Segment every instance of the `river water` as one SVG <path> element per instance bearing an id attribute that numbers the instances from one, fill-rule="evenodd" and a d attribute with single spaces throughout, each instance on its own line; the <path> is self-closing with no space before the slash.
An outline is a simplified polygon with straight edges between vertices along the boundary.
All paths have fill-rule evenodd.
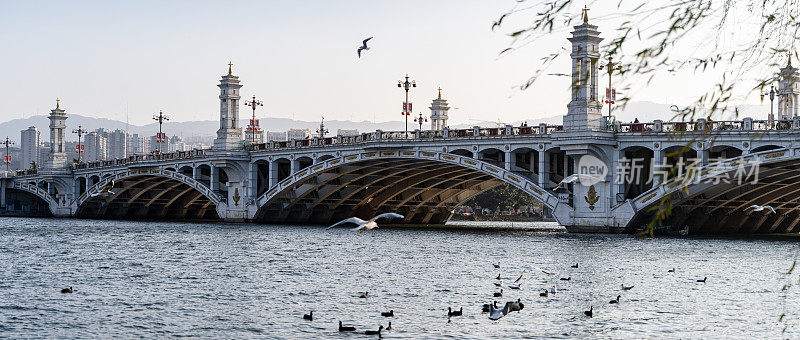
<path id="1" fill-rule="evenodd" d="M 101 337 L 298 338 L 364 339 L 368 335 L 337 332 L 338 319 L 362 331 L 392 322 L 393 330 L 383 332 L 383 338 L 754 338 L 800 337 L 797 274 L 785 275 L 798 252 L 798 241 L 660 237 L 641 241 L 627 235 L 575 235 L 549 229 L 558 226 L 548 223 L 514 224 L 527 230 L 489 230 L 380 228 L 361 234 L 342 229 L 325 231 L 322 227 L 208 223 L 183 223 L 49 219 L 0 218 L 0 338 L 78 338 Z M 501 304 L 519 297 L 526 307 L 494 322 L 481 312 L 481 305 L 496 300 Z M 529 265 L 555 273 L 551 276 L 535 270 L 524 273 L 521 290 L 504 289 L 504 297 L 493 298 L 495 277 L 500 273 L 505 284 L 512 282 Z M 447 319 L 447 307 L 463 307 L 463 316 Z M 557 287 L 556 295 L 539 297 L 541 288 Z M 74 294 L 60 294 L 60 288 L 74 286 Z M 594 318 L 585 317 L 583 311 L 594 305 Z M 383 318 L 379 312 L 394 310 L 395 318 Z M 314 321 L 303 320 L 302 315 L 313 309 Z M 620 291 L 620 284 L 635 285 L 632 290 Z M 619 305 L 607 303 L 618 295 L 622 295 Z M 369 291 L 369 299 L 358 298 L 360 291 Z M 695 282 L 707 276 L 707 283 Z"/>

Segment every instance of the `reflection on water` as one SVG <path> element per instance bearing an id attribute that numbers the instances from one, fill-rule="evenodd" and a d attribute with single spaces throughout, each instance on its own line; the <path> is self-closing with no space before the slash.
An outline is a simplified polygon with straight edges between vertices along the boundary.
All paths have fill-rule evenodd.
<path id="1" fill-rule="evenodd" d="M 383 334 L 384 338 L 584 338 L 588 337 L 633 338 L 776 338 L 788 323 L 787 337 L 797 337 L 797 318 L 791 311 L 785 322 L 777 321 L 785 306 L 794 311 L 798 305 L 796 285 L 783 295 L 784 274 L 798 251 L 794 241 L 660 238 L 640 241 L 626 235 L 575 235 L 557 231 L 492 231 L 383 228 L 360 234 L 343 229 L 326 231 L 322 227 L 233 224 L 155 223 L 147 222 L 1 218 L 0 223 L 0 333 L 1 337 L 144 337 L 165 336 L 302 338 L 362 338 L 366 336 L 337 333 L 338 319 L 363 331 L 391 321 L 394 329 Z M 525 273 L 521 290 L 504 289 L 503 298 L 492 298 L 494 278 L 499 272 L 507 285 L 529 264 L 556 273 L 550 276 L 535 272 Z M 490 321 L 480 305 L 496 300 L 501 304 L 520 297 L 526 307 L 497 321 Z M 464 308 L 464 316 L 447 319 L 447 307 Z M 554 228 L 552 223 L 513 224 L 517 227 Z M 559 293 L 544 298 L 538 292 L 556 285 Z M 394 309 L 395 318 L 383 318 L 379 312 Z M 75 294 L 61 294 L 59 289 L 73 285 Z M 586 318 L 582 312 L 594 305 L 594 318 Z M 314 310 L 314 321 L 302 320 L 307 311 Z M 623 295 L 618 306 L 607 303 L 618 295 Z M 360 291 L 369 291 L 369 299 L 357 298 Z M 636 286 L 628 291 L 620 291 L 620 284 Z M 695 281 L 708 276 L 706 284 Z"/>

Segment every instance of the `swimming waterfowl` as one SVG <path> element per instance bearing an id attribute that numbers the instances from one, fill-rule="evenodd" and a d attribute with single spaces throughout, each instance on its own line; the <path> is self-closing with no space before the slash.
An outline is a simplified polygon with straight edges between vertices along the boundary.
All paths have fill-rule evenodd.
<path id="1" fill-rule="evenodd" d="M 557 292 L 556 288 L 555 286 L 551 286 L 553 287 L 551 288 L 549 293 L 552 294 L 556 294 Z"/>
<path id="2" fill-rule="evenodd" d="M 455 316 L 462 316 L 463 314 L 463 307 L 459 308 L 461 309 L 457 311 L 451 309 L 453 308 L 449 307 L 448 308 L 448 317 Z"/>
<path id="3" fill-rule="evenodd" d="M 668 270 L 668 272 L 673 273 L 671 272 L 675 272 L 675 268 L 671 268 L 673 269 Z"/>
<path id="4" fill-rule="evenodd" d="M 502 285 L 502 280 L 501 280 L 497 282 L 494 282 L 494 285 L 497 287 L 501 287 Z"/>
<path id="5" fill-rule="evenodd" d="M 359 298 L 368 298 L 368 292 L 364 292 L 360 294 Z"/>
<path id="6" fill-rule="evenodd" d="M 492 295 L 495 297 L 501 297 L 503 294 L 503 289 L 501 289 L 500 292 L 496 292 Z"/>
<path id="7" fill-rule="evenodd" d="M 497 275 L 496 280 L 501 280 L 501 277 L 499 273 L 498 276 Z"/>
<path id="8" fill-rule="evenodd" d="M 495 264 L 493 264 L 494 268 L 500 268 L 500 264 L 499 262 Z"/>
<path id="9" fill-rule="evenodd" d="M 570 267 L 574 268 L 578 268 L 579 267 L 578 263 L 575 264 Z"/>
<path id="10" fill-rule="evenodd" d="M 73 288 L 71 287 L 67 288 L 63 288 L 61 291 L 61 293 L 73 293 Z"/>
<path id="11" fill-rule="evenodd" d="M 394 315 L 393 310 L 388 311 L 390 312 L 383 312 L 382 311 L 381 316 L 388 317 L 393 317 Z"/>
<path id="12" fill-rule="evenodd" d="M 543 292 L 539 294 L 542 297 L 546 297 L 548 296 L 548 292 L 545 288 L 545 290 L 543 290 Z"/>
<path id="13" fill-rule="evenodd" d="M 705 283 L 707 279 L 707 277 L 705 277 L 701 280 L 698 279 L 697 282 Z"/>
<path id="14" fill-rule="evenodd" d="M 524 308 L 524 304 L 522 303 L 521 302 L 519 298 L 518 299 L 516 302 L 510 302 L 510 311 L 519 311 Z"/>
<path id="15" fill-rule="evenodd" d="M 391 322 L 389 322 L 387 327 L 386 328 L 387 332 L 388 331 L 392 330 L 392 327 Z"/>
<path id="16" fill-rule="evenodd" d="M 509 313 L 511 307 L 510 306 L 510 302 L 507 302 L 503 308 L 501 309 L 496 309 L 492 306 L 489 317 L 490 320 L 497 320 Z"/>
<path id="17" fill-rule="evenodd" d="M 517 290 L 520 289 L 521 283 L 514 284 L 511 284 L 507 286 L 511 289 Z"/>
<path id="18" fill-rule="evenodd" d="M 339 321 L 339 329 L 338 327 L 339 332 L 355 331 L 356 330 L 355 327 L 349 326 L 344 326 L 342 325 L 342 321 Z"/>
<path id="19" fill-rule="evenodd" d="M 618 295 L 615 300 L 612 300 L 608 303 L 611 304 L 618 304 L 621 297 L 622 296 Z"/>
<path id="20" fill-rule="evenodd" d="M 593 306 L 590 306 L 590 310 L 586 311 L 584 311 L 584 313 L 586 316 L 591 317 L 593 316 Z"/>
<path id="21" fill-rule="evenodd" d="M 303 318 L 306 320 L 312 320 L 313 322 L 313 310 L 312 312 L 311 310 L 309 314 L 304 314 Z"/>
<path id="22" fill-rule="evenodd" d="M 496 301 L 492 301 L 494 302 L 491 304 L 483 304 L 482 308 L 482 312 L 491 312 L 489 311 L 493 308 L 497 308 Z"/>
<path id="23" fill-rule="evenodd" d="M 571 280 L 571 277 L 563 278 L 564 277 L 560 278 L 560 280 L 567 281 Z"/>
<path id="24" fill-rule="evenodd" d="M 633 288 L 634 286 L 635 285 L 630 286 L 626 286 L 623 284 L 621 284 L 621 289 L 624 290 L 629 290 Z"/>
<path id="25" fill-rule="evenodd" d="M 365 331 L 364 335 L 380 335 L 384 327 L 381 325 L 380 325 L 377 331 L 369 330 Z"/>

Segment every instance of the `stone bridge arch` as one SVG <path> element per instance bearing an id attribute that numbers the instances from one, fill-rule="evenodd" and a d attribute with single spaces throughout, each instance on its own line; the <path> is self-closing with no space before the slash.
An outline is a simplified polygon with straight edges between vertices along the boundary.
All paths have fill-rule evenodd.
<path id="1" fill-rule="evenodd" d="M 620 209 L 629 204 L 637 212 L 626 228 L 633 230 L 649 223 L 654 217 L 659 208 L 664 209 L 668 207 L 672 212 L 661 224 L 677 229 L 687 225 L 691 234 L 714 234 L 794 232 L 799 230 L 800 216 L 800 148 L 784 148 L 763 151 L 733 158 L 701 167 L 692 181 L 687 181 L 687 175 L 672 179 L 643 193 L 634 199 L 618 205 L 615 209 Z M 769 205 L 776 209 L 777 214 L 757 213 L 746 213 L 744 210 L 751 205 Z M 737 180 L 739 173 L 744 177 L 741 185 Z"/>
<path id="2" fill-rule="evenodd" d="M 76 201 L 76 216 L 81 217 L 106 218 L 143 218 L 152 219 L 156 218 L 189 219 L 219 219 L 220 198 L 205 185 L 189 176 L 183 175 L 177 171 L 163 170 L 127 170 L 118 172 L 111 176 L 104 178 L 88 189 Z M 96 196 L 114 180 L 113 194 Z"/>
<path id="3" fill-rule="evenodd" d="M 63 201 L 57 201 L 44 189 L 34 184 L 21 182 L 14 182 L 10 189 L 16 190 L 30 194 L 40 199 L 44 207 L 45 205 L 51 215 L 58 215 L 62 207 L 68 206 L 70 202 L 67 202 L 65 198 Z"/>
<path id="4" fill-rule="evenodd" d="M 379 212 L 396 211 L 406 215 L 406 223 L 443 223 L 449 218 L 452 210 L 458 203 L 502 183 L 508 183 L 520 189 L 542 202 L 547 208 L 554 209 L 559 200 L 551 193 L 524 177 L 495 165 L 468 157 L 447 153 L 413 150 L 383 150 L 340 156 L 311 166 L 293 173 L 258 198 L 255 205 L 254 220 L 268 222 L 325 223 L 341 218 L 353 216 L 368 217 Z"/>

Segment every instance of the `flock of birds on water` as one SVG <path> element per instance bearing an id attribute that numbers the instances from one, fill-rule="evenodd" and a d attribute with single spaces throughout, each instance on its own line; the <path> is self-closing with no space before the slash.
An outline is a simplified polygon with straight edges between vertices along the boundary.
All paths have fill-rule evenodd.
<path id="1" fill-rule="evenodd" d="M 481 313 L 487 313 L 490 320 L 496 321 L 513 312 L 518 312 L 524 309 L 524 304 L 519 297 L 516 301 L 509 301 L 504 304 L 503 307 L 499 307 L 496 300 L 491 303 L 482 304 Z M 505 285 L 514 291 L 520 289 L 520 282 L 527 271 L 537 270 L 546 275 L 555 275 L 538 267 L 528 266 L 512 284 Z M 380 324 L 376 330 L 368 330 L 362 331 L 366 335 L 377 335 L 380 337 L 383 331 L 390 331 L 393 329 L 391 320 L 386 328 Z M 493 293 L 493 298 L 500 298 L 504 296 L 502 276 L 499 274 L 495 279 L 494 285 L 501 289 Z M 464 312 L 463 305 L 456 310 L 449 306 L 446 315 L 449 323 L 450 318 L 462 316 Z M 358 330 L 353 326 L 344 325 L 340 319 L 338 320 L 338 332 L 355 332 Z M 554 285 L 549 289 L 545 289 L 540 293 L 540 297 L 546 297 L 557 294 L 558 290 Z M 583 311 L 584 316 L 590 318 L 594 316 L 594 306 L 590 305 L 588 310 Z M 303 316 L 303 320 L 313 321 L 315 312 L 311 311 Z M 392 308 L 390 311 L 380 313 L 381 316 L 388 318 L 396 316 Z M 618 294 L 615 298 L 609 301 L 608 304 L 620 304 L 622 295 Z M 628 286 L 621 284 L 620 291 L 628 291 L 634 288 L 634 285 Z M 365 299 L 369 298 L 369 292 L 359 292 L 358 297 Z M 570 281 L 572 276 L 559 278 L 562 281 Z M 695 281 L 701 283 L 706 283 L 707 277 Z M 494 268 L 500 269 L 500 263 L 493 263 Z M 666 271 L 670 273 L 675 273 L 675 267 Z M 580 264 L 576 263 L 570 268 L 578 268 Z"/>
<path id="2" fill-rule="evenodd" d="M 496 300 L 482 305 L 482 313 L 487 313 L 490 320 L 496 321 L 513 312 L 521 311 L 525 306 L 519 297 L 516 301 L 507 301 L 501 309 L 498 305 Z M 376 220 L 383 218 L 392 219 L 404 218 L 404 216 L 396 213 L 384 213 L 376 216 L 366 221 L 356 217 L 346 219 L 329 226 L 326 230 L 345 224 L 355 224 L 358 225 L 350 230 L 360 232 L 378 228 Z M 555 275 L 543 269 L 533 266 L 528 266 L 522 272 L 512 283 L 506 285 L 509 289 L 516 290 L 521 289 L 521 280 L 526 272 L 535 270 L 549 276 Z M 392 323 L 388 321 L 388 326 L 379 325 L 378 330 L 364 330 L 364 335 L 376 335 L 380 337 L 383 331 L 389 331 L 393 330 Z M 494 298 L 500 298 L 504 295 L 502 275 L 498 273 L 493 284 L 500 289 L 492 294 Z M 448 318 L 463 316 L 463 306 L 456 310 L 449 306 L 446 315 Z M 346 326 L 339 319 L 338 326 L 338 332 L 357 332 L 356 328 L 352 326 Z M 545 297 L 559 293 L 555 285 L 548 289 L 544 289 L 538 296 Z M 593 304 L 583 312 L 585 316 L 590 318 L 594 316 Z M 389 318 L 395 316 L 394 309 L 384 312 L 380 312 L 381 316 Z M 303 314 L 303 320 L 314 321 L 314 314 L 312 310 L 307 314 Z M 72 286 L 61 289 L 61 293 L 66 294 L 75 293 Z M 608 304 L 619 304 L 622 296 L 618 294 L 614 299 L 610 300 Z M 628 286 L 621 284 L 620 291 L 628 291 L 634 288 L 634 285 Z M 369 298 L 369 292 L 358 293 L 359 298 L 365 299 Z M 561 277 L 559 281 L 571 281 L 571 276 Z M 501 268 L 500 262 L 491 264 L 497 269 Z M 707 277 L 695 281 L 699 283 L 706 283 Z M 674 273 L 676 268 L 668 269 L 668 273 Z M 570 268 L 578 268 L 580 264 L 576 263 Z"/>

